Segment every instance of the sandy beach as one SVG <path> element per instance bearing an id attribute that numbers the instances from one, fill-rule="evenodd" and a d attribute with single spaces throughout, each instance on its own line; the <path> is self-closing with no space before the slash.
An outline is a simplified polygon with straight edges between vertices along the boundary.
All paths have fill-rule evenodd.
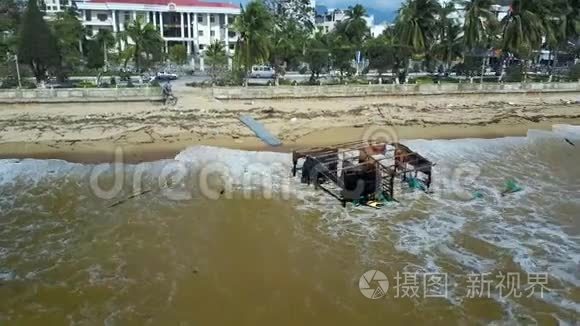
<path id="1" fill-rule="evenodd" d="M 176 93 L 180 100 L 176 107 L 165 107 L 158 103 L 149 102 L 133 103 L 53 104 L 3 105 L 0 109 L 0 158 L 56 158 L 76 162 L 100 162 L 113 160 L 116 149 L 122 148 L 124 162 L 139 162 L 171 157 L 188 146 L 200 144 L 242 149 L 284 151 L 299 147 L 330 144 L 367 137 L 384 136 L 395 139 L 417 139 L 490 138 L 525 135 L 528 129 L 550 129 L 554 123 L 580 124 L 580 94 L 574 93 L 438 96 L 419 96 L 312 99 L 292 100 L 221 101 L 188 93 Z M 263 124 L 285 144 L 278 148 L 271 148 L 259 140 L 237 119 L 242 114 L 250 115 Z"/>

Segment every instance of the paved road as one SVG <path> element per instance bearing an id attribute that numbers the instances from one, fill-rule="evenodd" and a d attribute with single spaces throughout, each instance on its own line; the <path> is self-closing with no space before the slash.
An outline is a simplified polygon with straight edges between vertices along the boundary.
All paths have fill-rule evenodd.
<path id="1" fill-rule="evenodd" d="M 182 75 L 176 80 L 171 82 L 175 88 L 185 88 L 187 83 L 195 82 L 196 83 L 209 82 L 210 76 L 203 72 L 196 71 L 194 75 Z M 288 72 L 284 77 L 284 79 L 300 82 L 306 81 L 310 78 L 310 74 L 301 74 L 297 72 Z M 253 78 L 248 80 L 250 85 L 267 85 L 269 82 L 273 84 L 273 79 L 263 79 Z M 70 80 L 85 80 L 96 81 L 96 77 L 86 76 L 88 77 L 71 77 Z M 337 74 L 320 74 L 321 79 L 338 78 Z M 423 72 L 419 73 L 410 73 L 409 77 L 418 77 L 430 75 L 429 73 Z M 140 76 L 136 75 L 131 77 L 133 83 L 138 84 L 141 82 Z M 370 73 L 362 77 L 377 77 L 377 73 Z M 382 76 L 389 77 L 393 74 L 387 73 Z M 108 81 L 109 77 L 103 77 L 103 81 Z M 116 82 L 120 82 L 118 76 Z M 458 77 L 462 79 L 466 77 Z"/>

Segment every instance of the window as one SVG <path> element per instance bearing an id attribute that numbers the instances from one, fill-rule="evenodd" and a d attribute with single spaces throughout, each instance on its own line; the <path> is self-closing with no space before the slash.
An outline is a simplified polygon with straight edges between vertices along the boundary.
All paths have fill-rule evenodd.
<path id="1" fill-rule="evenodd" d="M 234 50 L 235 48 L 235 44 L 231 43 L 233 44 L 229 44 L 229 48 L 230 50 Z"/>
<path id="2" fill-rule="evenodd" d="M 130 16 L 130 12 L 126 11 L 124 14 L 124 21 L 126 22 L 131 20 Z"/>
<path id="3" fill-rule="evenodd" d="M 211 30 L 213 31 L 210 31 L 210 35 L 211 37 L 215 37 L 215 31 Z"/>
<path id="4" fill-rule="evenodd" d="M 204 45 L 200 44 L 199 47 L 199 49 L 200 51 L 204 49 Z"/>
<path id="5" fill-rule="evenodd" d="M 203 30 L 199 30 L 198 32 L 198 36 L 202 37 L 203 36 L 204 36 Z"/>
<path id="6" fill-rule="evenodd" d="M 202 23 L 203 21 L 203 16 L 202 15 L 198 15 L 197 17 L 197 21 L 198 23 Z"/>
<path id="7" fill-rule="evenodd" d="M 103 22 L 107 20 L 108 19 L 108 15 L 105 13 L 100 13 L 96 15 L 98 20 Z"/>
<path id="8" fill-rule="evenodd" d="M 210 23 L 215 23 L 215 17 L 212 13 L 212 15 L 210 15 Z"/>
<path id="9" fill-rule="evenodd" d="M 91 21 L 92 15 L 91 10 L 85 10 L 85 20 L 87 21 Z"/>
<path id="10" fill-rule="evenodd" d="M 230 31 L 232 30 L 228 31 L 228 37 L 230 38 L 234 38 L 236 36 L 236 32 L 234 31 Z"/>

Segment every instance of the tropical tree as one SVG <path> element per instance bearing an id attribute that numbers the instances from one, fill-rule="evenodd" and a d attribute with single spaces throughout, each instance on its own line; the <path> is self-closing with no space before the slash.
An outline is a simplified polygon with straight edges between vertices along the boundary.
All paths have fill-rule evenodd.
<path id="1" fill-rule="evenodd" d="M 481 56 L 481 82 L 483 82 L 485 63 L 487 56 L 487 50 L 491 47 L 493 39 L 496 35 L 497 21 L 495 14 L 491 10 L 491 5 L 495 2 L 492 0 L 464 0 L 460 2 L 465 12 L 465 21 L 463 27 L 463 39 L 466 51 L 466 56 Z"/>
<path id="2" fill-rule="evenodd" d="M 311 4 L 311 0 L 263 0 L 263 2 L 271 14 L 273 18 L 275 25 L 282 26 L 290 22 L 295 23 L 303 27 L 310 32 L 314 29 L 314 22 L 312 18 L 314 17 L 314 9 Z"/>
<path id="3" fill-rule="evenodd" d="M 547 27 L 545 24 L 546 18 L 543 16 L 548 14 L 545 5 L 541 3 L 543 0 L 514 0 L 511 5 L 511 9 L 507 16 L 502 20 L 503 30 L 502 36 L 503 38 L 503 49 L 514 54 L 525 61 L 524 70 L 524 82 L 527 78 L 527 73 L 530 59 L 533 52 L 540 49 L 545 31 Z"/>
<path id="4" fill-rule="evenodd" d="M 369 69 L 376 69 L 380 77 L 386 72 L 393 68 L 395 64 L 395 48 L 387 38 L 385 35 L 381 35 L 378 37 L 369 39 L 365 44 L 365 53 L 366 57 L 369 61 Z"/>
<path id="5" fill-rule="evenodd" d="M 9 54 L 15 54 L 17 47 L 17 31 L 24 9 L 23 1 L 17 0 L 0 0 L 0 63 L 6 60 L 5 56 Z"/>
<path id="6" fill-rule="evenodd" d="M 330 48 L 331 59 L 331 63 L 333 68 L 339 70 L 340 75 L 339 76 L 341 83 L 345 75 L 346 74 L 350 73 L 353 68 L 352 66 L 352 62 L 354 58 L 355 48 L 346 35 L 342 33 L 337 29 L 332 33 L 328 35 L 329 39 L 328 43 Z"/>
<path id="7" fill-rule="evenodd" d="M 461 33 L 461 27 L 456 18 L 452 17 L 456 12 L 455 3 L 451 1 L 440 8 L 439 18 L 437 31 L 438 33 L 438 42 L 432 46 L 432 51 L 436 59 L 442 61 L 444 65 L 444 71 L 447 72 L 452 62 L 462 56 L 463 47 Z"/>
<path id="8" fill-rule="evenodd" d="M 495 30 L 497 26 L 497 19 L 495 15 L 491 10 L 491 5 L 495 2 L 492 0 L 464 0 L 460 2 L 465 12 L 465 21 L 463 27 L 463 38 L 465 46 L 468 51 L 472 51 L 476 49 L 487 48 L 490 44 L 495 34 Z"/>
<path id="9" fill-rule="evenodd" d="M 90 69 L 99 69 L 105 66 L 105 57 L 103 48 L 97 40 L 86 40 L 83 46 L 87 53 L 86 58 L 86 67 Z"/>
<path id="10" fill-rule="evenodd" d="M 18 43 L 19 62 L 29 65 L 38 83 L 42 82 L 47 78 L 46 74 L 49 68 L 55 68 L 59 66 L 60 62 L 60 57 L 58 49 L 57 41 L 52 32 L 43 18 L 43 15 L 39 9 L 37 0 L 29 0 L 26 10 L 22 19 Z"/>
<path id="11" fill-rule="evenodd" d="M 561 22 L 559 31 L 558 32 L 564 41 L 577 42 L 580 35 L 580 0 L 561 0 L 557 3 L 557 7 L 561 9 L 557 13 L 559 22 Z"/>
<path id="12" fill-rule="evenodd" d="M 187 61 L 187 49 L 184 45 L 180 44 L 172 45 L 169 49 L 169 59 L 174 63 L 181 65 L 185 64 Z"/>
<path id="13" fill-rule="evenodd" d="M 72 71 L 80 65 L 82 56 L 82 45 L 85 38 L 85 34 L 83 26 L 80 20 L 79 20 L 77 11 L 73 8 L 69 8 L 64 11 L 57 13 L 56 18 L 51 24 L 58 41 L 58 45 L 61 61 L 60 67 L 57 70 L 57 76 L 60 81 L 66 78 L 66 74 Z"/>
<path id="14" fill-rule="evenodd" d="M 294 21 L 286 21 L 282 24 L 277 24 L 272 35 L 271 40 L 270 63 L 275 67 L 277 72 L 285 70 L 286 67 L 298 67 L 304 57 L 306 46 L 310 32 L 301 25 Z"/>
<path id="15" fill-rule="evenodd" d="M 126 59 L 131 58 L 137 71 L 141 72 L 144 62 L 152 62 L 160 60 L 162 58 L 163 40 L 157 29 L 150 23 L 144 24 L 141 18 L 139 18 L 125 26 L 125 31 L 120 36 L 120 38 L 126 45 L 125 55 Z"/>
<path id="16" fill-rule="evenodd" d="M 318 32 L 308 41 L 305 55 L 305 59 L 309 66 L 311 73 L 310 82 L 314 83 L 318 80 L 320 75 L 324 69 L 328 67 L 329 63 L 329 37 L 322 32 Z"/>
<path id="17" fill-rule="evenodd" d="M 109 49 L 113 48 L 116 42 L 115 36 L 110 29 L 101 29 L 94 38 L 94 41 L 96 41 L 99 47 L 100 52 L 102 49 L 103 65 L 106 71 L 108 69 L 109 57 Z"/>
<path id="18" fill-rule="evenodd" d="M 361 4 L 357 4 L 353 7 L 349 7 L 346 11 L 346 19 L 342 25 L 342 31 L 346 36 L 350 42 L 351 42 L 359 48 L 360 48 L 364 40 L 370 36 L 370 31 L 364 18 L 367 14 L 366 10 Z"/>
<path id="19" fill-rule="evenodd" d="M 215 83 L 219 76 L 226 70 L 227 62 L 227 57 L 224 44 L 218 40 L 216 40 L 211 44 L 209 45 L 205 52 L 205 60 L 209 67 L 209 73 L 213 83 Z"/>
<path id="20" fill-rule="evenodd" d="M 424 56 L 430 45 L 433 44 L 437 36 L 437 18 L 440 11 L 440 4 L 435 0 L 407 0 L 399 10 L 395 23 L 395 32 L 400 45 L 408 47 L 416 56 Z"/>
<path id="21" fill-rule="evenodd" d="M 388 46 L 392 47 L 393 60 L 392 71 L 395 76 L 399 78 L 395 78 L 395 82 L 403 82 L 406 78 L 406 72 L 409 62 L 409 60 L 413 53 L 412 49 L 406 45 L 401 44 L 397 36 L 397 31 L 395 26 L 388 26 L 383 32 L 380 37 Z"/>
<path id="22" fill-rule="evenodd" d="M 272 16 L 265 5 L 260 0 L 255 0 L 248 3 L 245 8 L 242 6 L 240 15 L 236 19 L 233 25 L 233 29 L 240 34 L 236 44 L 235 57 L 235 63 L 238 68 L 246 73 L 251 70 L 252 65 L 259 63 L 266 62 L 269 58 L 271 42 L 270 38 L 270 34 L 273 28 L 273 21 Z"/>
<path id="23" fill-rule="evenodd" d="M 570 43 L 575 45 L 580 37 L 580 0 L 557 0 L 553 3 L 552 12 L 554 16 L 548 23 L 550 27 L 549 31 L 550 35 L 544 39 L 547 41 L 545 42 L 550 51 L 552 62 L 550 69 L 549 81 L 551 82 L 553 77 L 554 68 L 557 64 L 559 51 L 564 48 L 569 48 Z"/>

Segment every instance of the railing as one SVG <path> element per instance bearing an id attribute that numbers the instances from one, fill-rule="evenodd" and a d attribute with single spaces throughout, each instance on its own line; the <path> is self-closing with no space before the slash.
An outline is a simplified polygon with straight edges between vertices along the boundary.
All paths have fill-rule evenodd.
<path id="1" fill-rule="evenodd" d="M 472 84 L 468 83 L 454 84 L 396 84 L 374 85 L 337 85 L 307 86 L 233 87 L 216 87 L 211 90 L 213 96 L 219 100 L 289 98 L 309 98 L 342 97 L 378 96 L 399 95 L 433 95 L 456 94 L 474 94 L 483 93 L 491 94 L 561 92 L 580 92 L 580 82 L 571 82 L 567 83 L 515 83 L 493 84 Z"/>
<path id="2" fill-rule="evenodd" d="M 136 88 L 81 88 L 59 89 L 16 89 L 0 90 L 0 103 L 8 103 L 12 104 L 21 103 L 63 103 L 86 102 L 120 102 L 143 101 L 159 101 L 163 99 L 160 87 L 144 87 Z"/>

